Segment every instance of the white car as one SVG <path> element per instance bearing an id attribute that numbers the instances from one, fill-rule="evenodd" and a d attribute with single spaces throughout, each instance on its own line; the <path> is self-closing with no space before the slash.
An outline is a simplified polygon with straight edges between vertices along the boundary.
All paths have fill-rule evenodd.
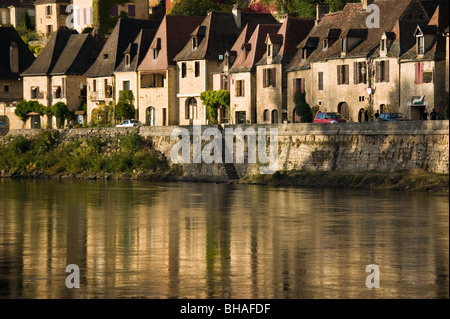
<path id="1" fill-rule="evenodd" d="M 143 126 L 143 125 L 140 121 L 136 120 L 125 120 L 120 124 L 115 126 L 118 127 L 136 127 Z"/>

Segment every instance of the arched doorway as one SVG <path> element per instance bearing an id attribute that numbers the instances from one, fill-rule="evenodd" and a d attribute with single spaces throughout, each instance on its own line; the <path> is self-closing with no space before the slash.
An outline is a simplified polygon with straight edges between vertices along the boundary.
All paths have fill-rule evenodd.
<path id="1" fill-rule="evenodd" d="M 358 122 L 369 122 L 369 112 L 366 110 L 362 108 L 359 110 L 358 117 Z"/>
<path id="2" fill-rule="evenodd" d="M 269 115 L 269 110 L 265 109 L 267 110 L 264 110 L 263 115 L 263 121 L 266 122 L 270 120 Z"/>
<path id="3" fill-rule="evenodd" d="M 146 125 L 149 126 L 156 126 L 156 111 L 154 107 L 148 107 L 146 110 Z"/>
<path id="4" fill-rule="evenodd" d="M 347 103 L 345 102 L 341 102 L 338 106 L 338 111 L 342 116 L 348 120 L 349 120 L 349 107 Z"/>
<path id="5" fill-rule="evenodd" d="M 276 110 L 272 110 L 272 124 L 274 124 L 278 123 L 278 111 Z"/>
<path id="6" fill-rule="evenodd" d="M 191 98 L 187 100 L 187 101 L 185 109 L 185 119 L 191 119 L 189 120 L 198 119 L 197 106 L 197 99 L 195 98 Z"/>

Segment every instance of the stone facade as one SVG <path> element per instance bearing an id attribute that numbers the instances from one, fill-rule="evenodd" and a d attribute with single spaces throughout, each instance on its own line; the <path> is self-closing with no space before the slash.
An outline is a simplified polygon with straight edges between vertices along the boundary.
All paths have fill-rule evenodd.
<path id="1" fill-rule="evenodd" d="M 86 86 L 86 78 L 81 75 L 63 75 L 59 76 L 51 76 L 52 86 L 52 105 L 58 102 L 62 102 L 66 104 L 69 110 L 77 110 L 81 107 L 83 102 L 80 97 L 82 89 Z"/>
<path id="2" fill-rule="evenodd" d="M 40 4 L 36 4 L 35 8 L 36 22 L 36 32 L 43 34 L 50 34 L 56 31 L 61 27 L 65 27 L 68 14 L 65 10 L 70 3 L 70 1 L 65 2 L 52 3 Z"/>
<path id="3" fill-rule="evenodd" d="M 135 119 L 139 113 L 139 96 L 138 77 L 138 73 L 134 71 L 131 72 L 114 72 L 114 78 L 115 86 L 114 90 L 116 93 L 114 97 L 114 102 L 117 104 L 119 100 L 121 91 L 132 91 L 134 98 L 133 104 L 136 110 L 136 114 Z"/>
<path id="4" fill-rule="evenodd" d="M 230 112 L 231 110 L 230 118 L 232 124 L 245 124 L 256 123 L 256 110 L 257 100 L 256 77 L 256 72 L 243 72 L 241 73 L 234 73 L 230 74 Z M 239 92 L 237 89 L 238 84 L 242 86 L 243 82 L 243 91 Z M 238 81 L 244 81 L 242 82 L 238 83 Z M 245 118 L 243 112 L 245 112 Z"/>
<path id="5" fill-rule="evenodd" d="M 102 105 L 107 105 L 111 102 L 115 102 L 115 94 L 114 90 L 115 84 L 115 79 L 112 75 L 107 77 L 87 78 L 87 87 L 88 91 L 87 102 L 87 120 L 89 124 L 92 120 L 91 116 L 94 109 Z"/>
<path id="6" fill-rule="evenodd" d="M 158 73 L 139 72 L 140 89 L 139 98 L 139 120 L 149 126 L 159 126 L 178 125 L 179 121 L 177 91 L 178 74 L 175 66 L 170 66 L 168 70 L 162 71 Z M 153 74 L 156 74 L 156 84 L 155 86 Z"/>
<path id="7" fill-rule="evenodd" d="M 256 123 L 260 124 L 275 123 L 282 123 L 287 115 L 286 109 L 287 105 L 284 103 L 286 94 L 286 81 L 282 79 L 286 76 L 284 64 L 279 63 L 275 64 L 258 65 L 256 75 L 257 95 L 256 100 L 257 116 Z M 268 72 L 272 69 L 275 69 L 275 76 L 274 83 L 270 84 L 267 75 L 265 76 L 263 72 Z M 264 88 L 264 76 L 266 79 L 266 85 Z"/>

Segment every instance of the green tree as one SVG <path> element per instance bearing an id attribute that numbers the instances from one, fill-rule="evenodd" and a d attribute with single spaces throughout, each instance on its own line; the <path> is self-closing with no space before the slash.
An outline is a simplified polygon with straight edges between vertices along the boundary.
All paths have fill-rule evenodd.
<path id="1" fill-rule="evenodd" d="M 204 104 L 207 108 L 208 117 L 211 124 L 218 124 L 218 110 L 221 106 L 225 107 L 230 111 L 230 92 L 226 90 L 219 90 L 217 91 L 206 91 L 201 94 L 200 98 Z"/>
<path id="2" fill-rule="evenodd" d="M 209 11 L 219 11 L 220 9 L 219 5 L 218 5 L 212 1 L 208 0 L 183 0 L 176 3 L 172 9 L 169 15 L 184 16 L 206 16 Z"/>
<path id="3" fill-rule="evenodd" d="M 41 116 L 47 114 L 48 114 L 48 108 L 36 101 L 31 100 L 29 101 L 22 100 L 16 107 L 16 108 L 14 112 L 17 117 L 25 124 L 29 117 L 28 113 L 34 112 Z"/>
<path id="4" fill-rule="evenodd" d="M 329 3 L 330 8 L 330 12 L 334 12 L 339 11 L 343 9 L 346 3 L 355 2 L 361 2 L 358 0 L 325 0 L 327 1 L 319 0 L 261 0 L 264 5 L 271 7 L 276 6 L 277 10 L 283 13 L 287 13 L 293 16 L 304 17 L 314 17 L 316 9 L 316 4 L 320 2 L 324 2 Z"/>
<path id="5" fill-rule="evenodd" d="M 129 119 L 134 118 L 135 114 L 135 109 L 133 104 L 134 98 L 133 92 L 131 91 L 120 91 L 119 94 L 119 100 L 115 107 L 115 115 L 117 120 L 121 121 L 125 119 Z"/>
<path id="6" fill-rule="evenodd" d="M 305 93 L 302 93 L 299 89 L 294 96 L 295 107 L 295 111 L 301 118 L 301 123 L 311 123 L 313 120 L 313 116 L 311 108 L 307 102 L 306 101 L 305 97 Z"/>
<path id="7" fill-rule="evenodd" d="M 20 23 L 20 27 L 26 30 L 30 30 L 32 29 L 31 22 L 29 15 L 27 11 L 25 11 L 22 15 Z"/>
<path id="8" fill-rule="evenodd" d="M 64 124 L 65 119 L 70 115 L 70 111 L 68 109 L 66 104 L 62 102 L 57 102 L 50 108 L 50 112 L 49 113 L 56 118 L 58 128 L 62 128 Z"/>

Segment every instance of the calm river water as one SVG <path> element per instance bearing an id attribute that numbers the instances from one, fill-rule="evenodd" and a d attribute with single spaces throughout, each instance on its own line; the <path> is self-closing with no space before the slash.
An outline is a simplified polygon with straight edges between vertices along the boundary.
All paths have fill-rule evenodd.
<path id="1" fill-rule="evenodd" d="M 279 188 L 263 186 L 208 184 L 132 182 L 0 180 L 0 298 L 218 298 L 291 299 L 314 298 L 449 298 L 449 194 L 410 193 L 355 190 Z M 69 263 L 79 266 L 80 289 L 66 288 L 66 267 Z M 366 272 L 366 267 L 373 264 L 379 267 L 379 288 L 367 289 L 365 279 L 375 277 L 377 272 Z"/>

